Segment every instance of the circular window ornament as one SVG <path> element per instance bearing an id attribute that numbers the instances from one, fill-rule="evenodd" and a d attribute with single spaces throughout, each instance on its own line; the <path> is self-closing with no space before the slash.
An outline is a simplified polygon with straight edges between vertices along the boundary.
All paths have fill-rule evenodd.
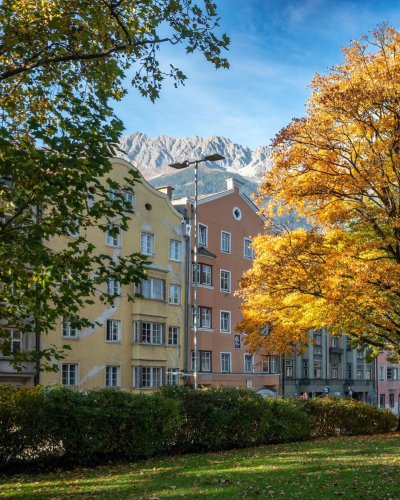
<path id="1" fill-rule="evenodd" d="M 242 213 L 240 209 L 238 207 L 234 207 L 232 211 L 234 219 L 240 221 L 242 217 Z"/>

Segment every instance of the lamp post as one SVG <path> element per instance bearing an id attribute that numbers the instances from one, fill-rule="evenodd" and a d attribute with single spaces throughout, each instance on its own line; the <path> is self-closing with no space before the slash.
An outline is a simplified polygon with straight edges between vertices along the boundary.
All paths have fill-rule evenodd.
<path id="1" fill-rule="evenodd" d="M 217 154 L 213 154 L 192 161 L 186 160 L 182 162 L 169 164 L 169 166 L 175 169 L 183 169 L 193 165 L 195 166 L 194 172 L 195 176 L 194 182 L 195 186 L 194 209 L 194 253 L 193 260 L 195 273 L 194 271 L 195 280 L 194 278 L 193 297 L 194 314 L 193 331 L 194 355 L 194 368 L 193 372 L 194 384 L 194 389 L 198 390 L 198 348 L 197 344 L 198 322 L 198 283 L 200 276 L 200 271 L 198 267 L 198 220 L 197 222 L 198 214 L 198 165 L 203 162 L 210 161 L 216 161 L 223 160 L 224 156 Z"/>

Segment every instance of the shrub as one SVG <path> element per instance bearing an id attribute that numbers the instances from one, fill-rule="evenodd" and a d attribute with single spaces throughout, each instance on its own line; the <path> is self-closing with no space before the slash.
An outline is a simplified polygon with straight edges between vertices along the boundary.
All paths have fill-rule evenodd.
<path id="1" fill-rule="evenodd" d="M 325 436 L 346 435 L 369 434 L 393 431 L 396 427 L 397 419 L 390 410 L 382 410 L 374 407 L 369 404 L 356 401 L 352 399 L 340 399 L 326 397 L 305 399 L 297 399 L 292 401 L 309 416 L 312 430 L 313 436 Z"/>
<path id="2" fill-rule="evenodd" d="M 166 387 L 161 391 L 164 396 L 180 401 L 180 417 L 181 425 L 172 447 L 171 451 L 185 452 L 218 450 L 308 438 L 310 437 L 310 428 L 307 416 L 292 403 L 279 399 L 262 398 L 251 391 L 238 389 L 206 389 L 195 391 L 188 387 Z"/>

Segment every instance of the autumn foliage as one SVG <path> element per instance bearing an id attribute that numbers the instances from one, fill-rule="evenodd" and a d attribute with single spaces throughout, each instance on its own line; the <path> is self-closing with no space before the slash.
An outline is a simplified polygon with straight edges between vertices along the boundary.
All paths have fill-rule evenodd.
<path id="1" fill-rule="evenodd" d="M 265 176 L 258 198 L 263 213 L 269 221 L 267 234 L 259 236 L 254 242 L 256 258 L 253 267 L 242 281 L 241 294 L 244 300 L 242 329 L 247 332 L 250 345 L 254 348 L 263 345 L 275 351 L 289 352 L 294 344 L 305 342 L 308 330 L 328 326 L 332 334 L 348 334 L 361 344 L 367 344 L 377 351 L 382 350 L 400 353 L 400 56 L 400 33 L 387 26 L 380 26 L 371 35 L 343 50 L 345 57 L 344 63 L 333 68 L 328 75 L 315 75 L 311 85 L 313 92 L 308 102 L 305 118 L 295 119 L 277 135 L 273 143 L 274 168 Z M 289 223 L 295 214 L 297 224 Z"/>

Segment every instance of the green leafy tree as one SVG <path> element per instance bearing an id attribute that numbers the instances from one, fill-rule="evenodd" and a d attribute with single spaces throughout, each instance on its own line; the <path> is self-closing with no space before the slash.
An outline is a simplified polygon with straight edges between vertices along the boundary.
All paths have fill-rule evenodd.
<path id="1" fill-rule="evenodd" d="M 123 82 L 128 70 L 134 70 L 132 85 L 145 97 L 156 100 L 165 78 L 172 78 L 177 87 L 187 77 L 172 65 L 164 70 L 157 57 L 164 44 L 185 45 L 187 54 L 199 50 L 216 68 L 229 66 L 222 54 L 229 44 L 228 36 L 216 34 L 219 20 L 214 3 L 206 0 L 199 6 L 191 0 L 56 0 L 4 0 L 0 6 L 0 94 L 2 111 L 0 117 L 0 301 L 0 348 L 4 354 L 12 354 L 15 367 L 25 360 L 42 360 L 42 368 L 55 369 L 50 360 L 63 354 L 53 349 L 40 349 L 40 337 L 54 328 L 58 318 L 65 316 L 72 318 L 78 327 L 88 326 L 90 321 L 79 312 L 112 277 L 124 284 L 137 282 L 143 275 L 143 257 L 139 254 L 126 255 L 116 260 L 99 253 L 85 237 L 85 228 L 96 225 L 105 232 L 109 223 L 117 218 L 121 230 L 125 230 L 131 213 L 123 192 L 132 192 L 137 176 L 133 171 L 120 186 L 109 178 L 110 162 L 123 128 L 111 107 L 112 100 L 120 100 L 126 92 Z M 17 326 L 23 333 L 36 332 L 36 348 L 30 352 L 11 352 L 8 328 Z M 72 239 L 60 250 L 54 250 L 51 240 L 79 230 L 81 236 Z M 102 301 L 113 303 L 115 297 L 104 292 L 99 295 Z"/>

